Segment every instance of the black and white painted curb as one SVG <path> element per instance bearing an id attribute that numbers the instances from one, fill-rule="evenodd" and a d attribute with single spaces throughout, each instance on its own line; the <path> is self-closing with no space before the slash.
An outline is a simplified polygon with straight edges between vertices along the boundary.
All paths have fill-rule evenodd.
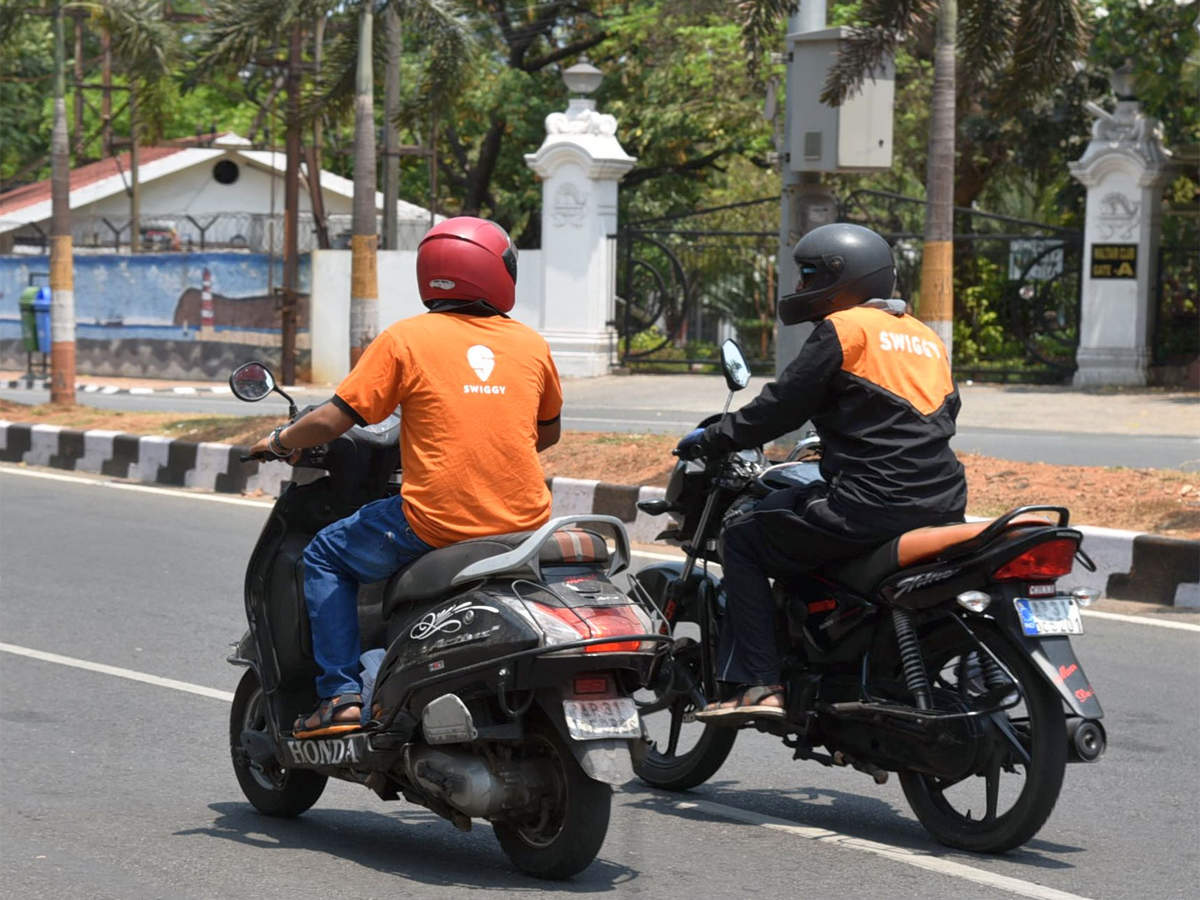
<path id="1" fill-rule="evenodd" d="M 77 383 L 76 388 L 77 393 L 109 395 L 119 394 L 138 395 L 152 395 L 187 396 L 232 395 L 229 385 L 220 384 L 197 386 L 176 386 L 167 388 L 125 387 L 88 383 Z M 0 387 L 7 389 L 49 389 L 49 381 L 40 377 L 11 379 L 0 383 Z"/>
<path id="2" fill-rule="evenodd" d="M 227 493 L 257 493 L 275 497 L 291 478 L 292 469 L 284 462 L 240 462 L 247 449 L 219 443 L 196 443 L 155 436 L 137 436 L 105 430 L 78 431 L 57 426 L 0 421 L 0 461 L 92 473 L 148 483 Z M 1083 526 L 1084 549 L 1098 566 L 1093 574 L 1076 565 L 1070 586 L 1083 586 L 1104 592 L 1109 597 L 1200 609 L 1200 541 L 1174 539 L 1151 534 Z M 662 498 L 663 488 L 619 485 L 574 478 L 550 478 L 554 515 L 591 514 L 612 515 L 624 522 L 634 543 L 650 544 L 669 523 L 667 516 L 650 516 L 636 508 L 639 501 Z"/>

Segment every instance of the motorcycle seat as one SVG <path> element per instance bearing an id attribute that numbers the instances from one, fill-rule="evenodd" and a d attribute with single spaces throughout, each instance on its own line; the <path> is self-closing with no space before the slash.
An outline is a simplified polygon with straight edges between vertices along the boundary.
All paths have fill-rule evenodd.
<path id="1" fill-rule="evenodd" d="M 472 539 L 430 551 L 393 576 L 387 585 L 383 602 L 383 616 L 387 619 L 398 605 L 434 599 L 450 591 L 452 578 L 468 565 L 509 551 L 520 545 L 533 532 L 520 532 Z M 603 566 L 609 562 L 609 550 L 603 536 L 589 530 L 564 528 L 555 532 L 539 551 L 539 564 L 545 567 L 571 565 Z"/>
<path id="2" fill-rule="evenodd" d="M 960 555 L 955 550 L 968 553 L 972 548 L 968 545 L 994 524 L 996 519 L 919 528 L 904 533 L 867 554 L 834 564 L 825 571 L 836 580 L 859 593 L 868 594 L 883 580 L 897 571 L 947 555 Z M 1006 530 L 1032 526 L 1042 527 L 1054 524 L 1048 519 L 1038 515 L 1025 514 L 1015 517 L 1007 523 Z"/>

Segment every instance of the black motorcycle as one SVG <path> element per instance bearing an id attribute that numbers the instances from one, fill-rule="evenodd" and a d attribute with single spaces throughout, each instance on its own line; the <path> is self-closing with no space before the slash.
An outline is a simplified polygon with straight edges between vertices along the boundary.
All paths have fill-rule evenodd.
<path id="1" fill-rule="evenodd" d="M 1064 507 L 1022 507 L 993 520 L 911 531 L 862 557 L 821 568 L 807 577 L 774 581 L 787 708 L 784 720 L 753 720 L 745 724 L 779 736 L 797 758 L 860 769 L 882 784 L 895 771 L 916 817 L 942 844 L 978 852 L 1002 852 L 1028 841 L 1047 820 L 1061 790 L 1066 761 L 1096 761 L 1106 746 L 1101 707 L 1067 636 L 1083 633 L 1079 611 L 1096 597 L 1090 590 L 1060 591 L 1055 582 L 1071 573 L 1074 560 L 1092 569 Z M 663 499 L 638 504 L 650 514 L 669 514 L 675 524 L 658 537 L 684 547 L 685 561 L 651 565 L 634 576 L 662 611 L 676 640 L 672 657 L 653 672 L 651 690 L 638 696 L 655 741 L 635 771 L 652 786 L 678 791 L 700 784 L 720 769 L 739 731 L 695 722 L 692 714 L 709 699 L 724 696 L 715 676 L 715 651 L 726 605 L 722 582 L 709 563 L 719 564 L 721 523 L 747 510 L 772 491 L 820 479 L 817 441 L 802 441 L 785 462 L 771 464 L 760 449 L 736 451 L 715 459 L 677 462 Z M 722 361 L 731 396 L 749 382 L 749 370 L 735 342 L 722 346 Z"/>
<path id="2" fill-rule="evenodd" d="M 258 811 L 272 816 L 297 816 L 316 803 L 330 777 L 361 783 L 386 801 L 401 797 L 436 812 L 464 831 L 477 816 L 491 822 L 502 849 L 521 871 L 544 878 L 566 878 L 591 864 L 606 835 L 613 786 L 633 778 L 631 755 L 647 747 L 632 693 L 641 686 L 667 638 L 655 611 L 613 585 L 612 578 L 630 564 L 629 540 L 620 520 L 602 515 L 555 518 L 537 531 L 469 540 L 429 552 L 386 581 L 361 588 L 358 601 L 362 647 L 382 657 L 367 696 L 362 730 L 334 737 L 295 739 L 290 724 L 317 703 L 309 622 L 303 598 L 303 550 L 315 533 L 365 503 L 397 492 L 399 418 L 394 416 L 377 426 L 353 428 L 329 444 L 305 451 L 277 501 L 249 559 L 244 592 L 249 629 L 228 661 L 246 668 L 232 703 L 230 740 L 234 770 L 244 794 Z M 231 390 L 242 400 L 257 401 L 276 391 L 288 399 L 293 420 L 300 414 L 264 364 L 241 365 L 230 377 Z"/>

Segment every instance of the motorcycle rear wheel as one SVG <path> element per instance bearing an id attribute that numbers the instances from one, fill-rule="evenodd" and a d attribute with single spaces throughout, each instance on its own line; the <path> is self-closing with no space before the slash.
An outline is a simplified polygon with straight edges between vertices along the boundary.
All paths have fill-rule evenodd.
<path id="1" fill-rule="evenodd" d="M 274 761 L 266 764 L 260 764 L 251 759 L 241 745 L 242 730 L 268 731 L 265 707 L 265 699 L 255 670 L 248 668 L 239 683 L 232 702 L 230 722 L 230 745 L 234 771 L 244 795 L 260 813 L 274 817 L 289 818 L 298 816 L 313 806 L 322 794 L 327 782 L 327 776 L 310 770 L 284 768 Z"/>
<path id="2" fill-rule="evenodd" d="M 539 821 L 517 822 L 495 821 L 493 828 L 501 848 L 515 866 L 528 875 L 549 880 L 566 879 L 585 869 L 596 857 L 606 837 L 611 812 L 612 788 L 607 784 L 595 781 L 586 775 L 561 734 L 548 722 L 531 730 L 531 753 L 541 759 L 548 768 L 554 788 L 552 799 L 544 804 Z"/>
<path id="3" fill-rule="evenodd" d="M 1021 761 L 1012 747 L 983 774 L 970 776 L 960 782 L 947 782 L 917 772 L 901 772 L 900 779 L 905 796 L 921 824 L 941 843 L 951 847 L 981 853 L 1001 853 L 1027 842 L 1044 825 L 1055 805 L 1062 786 L 1067 756 L 1065 716 L 1059 695 L 1021 651 L 995 629 L 975 623 L 973 632 L 1013 675 L 1024 700 L 1016 709 L 995 714 L 1009 724 L 1016 738 L 1028 754 L 1029 762 Z M 955 660 L 974 652 L 964 633 L 961 641 L 926 655 L 926 662 L 937 689 L 940 683 L 944 689 L 946 671 L 956 669 Z M 998 814 L 1001 776 L 1017 774 L 1016 769 L 1024 769 L 1024 781 L 1007 811 Z M 961 795 L 950 799 L 945 794 L 952 789 L 972 794 L 972 784 L 981 778 L 984 783 L 983 816 L 975 818 L 971 807 L 960 809 L 964 804 Z M 960 673 L 968 673 L 968 666 L 961 667 Z"/>

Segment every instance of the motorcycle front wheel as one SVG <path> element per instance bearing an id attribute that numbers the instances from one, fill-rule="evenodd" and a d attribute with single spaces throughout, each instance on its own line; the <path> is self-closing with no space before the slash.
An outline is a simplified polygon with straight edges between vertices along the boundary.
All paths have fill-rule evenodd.
<path id="1" fill-rule="evenodd" d="M 583 870 L 595 859 L 606 836 L 611 812 L 612 788 L 607 784 L 592 780 L 583 771 L 563 736 L 549 722 L 540 722 L 530 730 L 528 744 L 520 750 L 523 756 L 536 758 L 545 771 L 551 788 L 537 815 L 522 821 L 494 821 L 493 829 L 503 851 L 517 868 L 528 875 L 549 880 L 566 879 Z"/>
<path id="2" fill-rule="evenodd" d="M 260 763 L 253 760 L 242 746 L 241 734 L 244 730 L 269 731 L 266 714 L 265 699 L 256 672 L 248 667 L 239 683 L 232 703 L 230 723 L 230 745 L 234 771 L 244 795 L 258 811 L 268 816 L 288 818 L 298 816 L 310 808 L 320 797 L 327 783 L 327 776 L 310 770 L 284 768 L 275 761 Z"/>
<path id="3" fill-rule="evenodd" d="M 914 772 L 900 772 L 900 781 L 907 800 L 922 825 L 943 845 L 974 852 L 1002 853 L 1031 839 L 1047 820 L 1061 791 L 1067 756 L 1067 739 L 1064 710 L 1057 692 L 1035 668 L 1028 656 L 995 628 L 973 622 L 974 635 L 1002 664 L 1007 673 L 995 666 L 962 629 L 933 649 L 921 641 L 934 692 L 934 707 L 971 708 L 973 698 L 1003 696 L 1005 686 L 1014 689 L 1004 696 L 1005 705 L 1017 698 L 1012 708 L 990 714 L 992 751 L 985 755 L 981 770 L 956 781 Z"/>
<path id="4" fill-rule="evenodd" d="M 635 695 L 652 744 L 643 758 L 635 764 L 635 773 L 649 785 L 665 790 L 683 791 L 703 783 L 717 772 L 731 751 L 738 733 L 737 729 L 700 724 L 690 720 L 701 698 L 694 691 L 702 682 L 700 645 L 694 638 L 682 637 L 676 640 L 674 651 L 669 662 L 670 670 L 659 675 L 658 689 L 641 692 Z"/>

